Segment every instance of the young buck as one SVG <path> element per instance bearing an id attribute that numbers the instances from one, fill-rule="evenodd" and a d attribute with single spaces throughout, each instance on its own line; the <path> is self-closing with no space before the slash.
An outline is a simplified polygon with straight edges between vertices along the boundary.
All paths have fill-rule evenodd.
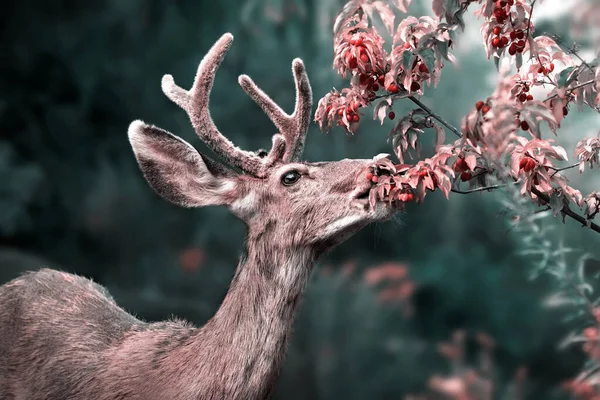
<path id="1" fill-rule="evenodd" d="M 198 136 L 231 167 L 239 169 L 241 174 L 200 154 L 187 142 L 160 128 L 136 120 L 129 126 L 129 138 L 141 171 L 152 188 L 170 202 L 186 207 L 225 205 L 248 226 L 246 251 L 241 258 L 228 292 L 216 314 L 200 329 L 180 321 L 149 323 L 140 321 L 119 307 L 104 288 L 82 277 L 47 269 L 31 272 L 0 287 L 0 400 L 129 399 L 264 399 L 270 397 L 283 360 L 297 305 L 317 258 L 370 223 L 390 218 L 396 209 L 382 202 L 370 207 L 368 196 L 373 185 L 365 178 L 372 160 L 347 160 L 311 163 L 300 161 L 310 120 L 312 93 L 302 60 L 295 59 L 292 66 L 297 94 L 294 114 L 288 115 L 247 76 L 239 76 L 240 85 L 271 119 L 280 132 L 272 137 L 272 148 L 267 152 L 242 151 L 220 133 L 211 118 L 208 105 L 215 74 L 233 40 L 232 34 L 224 34 L 201 61 L 192 89 L 187 91 L 176 85 L 170 75 L 163 76 L 162 89 L 169 98 L 186 111 Z"/>

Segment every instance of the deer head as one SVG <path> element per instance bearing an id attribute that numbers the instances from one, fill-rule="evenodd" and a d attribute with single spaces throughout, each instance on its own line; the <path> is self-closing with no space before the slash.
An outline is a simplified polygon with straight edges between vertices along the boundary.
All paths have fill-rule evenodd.
<path id="1" fill-rule="evenodd" d="M 250 235 L 265 235 L 276 240 L 277 244 L 288 247 L 326 250 L 341 242 L 369 223 L 389 218 L 395 210 L 382 202 L 370 208 L 368 197 L 372 184 L 364 178 L 372 160 L 350 160 L 310 163 L 301 161 L 305 138 L 311 118 L 312 92 L 303 62 L 299 58 L 293 61 L 292 68 L 296 86 L 296 101 L 294 113 L 288 115 L 246 75 L 239 76 L 239 83 L 246 92 L 267 114 L 279 131 L 273 138 L 270 151 L 249 152 L 236 147 L 216 128 L 209 111 L 209 96 L 216 72 L 233 40 L 232 34 L 224 34 L 213 46 L 201 62 L 192 88 L 187 91 L 176 85 L 171 75 L 164 75 L 161 88 L 168 97 L 186 111 L 197 134 L 209 147 L 230 166 L 239 169 L 239 173 L 199 153 L 189 144 L 180 138 L 160 128 L 135 120 L 129 127 L 129 138 L 141 170 L 152 188 L 160 195 L 174 204 L 186 207 L 224 205 L 249 226 Z"/>

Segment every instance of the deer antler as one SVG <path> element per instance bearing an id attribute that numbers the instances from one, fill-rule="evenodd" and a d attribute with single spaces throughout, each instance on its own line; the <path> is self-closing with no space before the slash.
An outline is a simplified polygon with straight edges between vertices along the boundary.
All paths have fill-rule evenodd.
<path id="1" fill-rule="evenodd" d="M 222 36 L 207 53 L 199 65 L 197 74 L 192 87 L 189 91 L 178 86 L 171 75 L 165 75 L 162 80 L 162 89 L 166 96 L 186 111 L 197 134 L 213 151 L 231 165 L 257 177 L 263 177 L 267 175 L 269 168 L 279 161 L 296 159 L 301 154 L 304 142 L 304 137 L 310 121 L 310 112 L 312 100 L 311 90 L 303 64 L 300 60 L 294 60 L 294 71 L 297 88 L 297 99 L 296 110 L 291 117 L 286 114 L 245 75 L 240 77 L 240 83 L 246 91 L 265 111 L 280 130 L 282 134 L 275 134 L 272 139 L 272 146 L 266 157 L 262 158 L 253 152 L 246 151 L 237 147 L 218 130 L 211 117 L 208 106 L 210 93 L 216 72 L 233 40 L 233 36 L 228 33 Z"/>
<path id="2" fill-rule="evenodd" d="M 263 109 L 286 140 L 286 150 L 282 160 L 287 162 L 301 159 L 304 146 L 305 137 L 310 123 L 310 119 L 312 103 L 312 93 L 307 74 L 303 62 L 297 58 L 293 62 L 292 66 L 296 87 L 296 97 L 295 110 L 291 116 L 286 113 L 264 92 L 246 75 L 239 76 L 239 83 L 249 96 Z"/>

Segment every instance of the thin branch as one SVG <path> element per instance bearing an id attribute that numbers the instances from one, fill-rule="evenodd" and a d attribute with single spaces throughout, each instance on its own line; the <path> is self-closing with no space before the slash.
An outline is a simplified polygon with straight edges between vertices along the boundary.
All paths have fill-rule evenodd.
<path id="1" fill-rule="evenodd" d="M 528 41 L 529 39 L 530 29 L 531 27 L 534 7 L 537 0 L 533 0 L 532 4 L 531 5 L 531 9 L 529 13 L 529 19 L 526 33 L 525 38 L 527 38 Z"/>
<path id="2" fill-rule="evenodd" d="M 579 222 L 584 226 L 586 226 L 595 231 L 600 233 L 600 226 L 588 220 L 587 219 L 571 210 L 566 204 L 561 210 L 561 212 L 573 219 Z M 546 194 L 540 191 L 536 188 L 532 186 L 531 191 L 534 194 L 547 203 L 550 203 L 550 197 Z"/>
<path id="3" fill-rule="evenodd" d="M 503 184 L 501 185 L 493 185 L 489 186 L 481 187 L 474 189 L 463 191 L 456 189 L 451 189 L 451 193 L 452 192 L 459 194 L 467 194 L 485 191 L 489 191 L 494 189 L 498 189 L 507 186 Z"/>
<path id="4" fill-rule="evenodd" d="M 595 83 L 595 80 L 591 80 L 577 85 L 571 88 L 567 91 L 567 95 L 569 95 L 574 91 L 578 89 Z M 554 95 L 549 97 L 542 101 L 544 101 L 545 102 L 553 99 L 558 97 L 558 93 Z"/>
<path id="5" fill-rule="evenodd" d="M 447 128 L 457 136 L 462 138 L 462 134 L 460 131 L 450 124 L 419 100 L 413 96 L 408 96 L 408 100 L 409 99 L 427 113 Z"/>
<path id="6" fill-rule="evenodd" d="M 581 163 L 576 163 L 566 167 L 558 168 L 548 166 L 549 169 L 553 169 L 554 171 L 554 173 L 550 176 L 552 177 L 558 173 L 563 171 L 578 167 L 580 164 Z"/>

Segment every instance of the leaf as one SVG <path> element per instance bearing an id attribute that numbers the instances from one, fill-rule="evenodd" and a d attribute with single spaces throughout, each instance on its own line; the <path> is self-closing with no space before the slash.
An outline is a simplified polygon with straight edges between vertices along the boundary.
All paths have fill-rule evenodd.
<path id="1" fill-rule="evenodd" d="M 448 42 L 444 41 L 436 40 L 436 47 L 437 51 L 441 54 L 443 58 L 449 61 L 450 61 L 448 54 Z M 429 70 L 432 71 L 432 69 Z"/>
<path id="2" fill-rule="evenodd" d="M 575 67 L 567 67 L 560 72 L 557 79 L 557 85 L 560 87 L 564 87 L 568 86 L 571 82 L 575 80 L 576 76 L 576 75 L 572 75 L 570 74 L 574 71 Z"/>
<path id="3" fill-rule="evenodd" d="M 436 149 L 440 146 L 444 144 L 445 138 L 445 132 L 444 128 L 440 125 L 436 123 L 433 123 L 433 129 L 435 130 L 436 134 L 436 142 L 435 147 Z"/>
<path id="4" fill-rule="evenodd" d="M 411 66 L 413 61 L 414 56 L 412 52 L 408 50 L 402 54 L 403 59 L 403 63 L 404 69 L 408 71 L 411 70 Z"/>
<path id="5" fill-rule="evenodd" d="M 516 65 L 517 69 L 519 69 L 521 68 L 523 64 L 523 60 L 522 53 L 517 53 L 516 56 Z"/>
<path id="6" fill-rule="evenodd" d="M 429 48 L 419 51 L 419 55 L 429 70 L 430 71 L 434 71 L 435 63 L 435 54 L 433 49 Z"/>
<path id="7" fill-rule="evenodd" d="M 404 13 L 408 12 L 407 11 L 408 5 L 410 4 L 410 0 L 390 0 L 391 3 L 399 10 Z"/>
<path id="8" fill-rule="evenodd" d="M 389 33 L 393 36 L 394 30 L 394 22 L 395 16 L 393 12 L 390 8 L 389 5 L 382 1 L 377 1 L 373 3 L 374 7 Z"/>
<path id="9" fill-rule="evenodd" d="M 391 102 L 391 99 L 383 99 L 377 103 L 374 108 L 374 118 L 376 118 L 380 120 L 382 126 L 387 113 L 387 109 Z"/>
<path id="10" fill-rule="evenodd" d="M 377 162 L 384 159 L 388 158 L 391 155 L 387 153 L 380 153 L 373 157 L 373 161 Z"/>
<path id="11" fill-rule="evenodd" d="M 346 25 L 349 19 L 360 7 L 360 2 L 357 0 L 351 0 L 346 3 L 341 11 L 337 15 L 334 21 L 333 32 L 334 34 L 339 31 L 342 26 Z"/>
<path id="12" fill-rule="evenodd" d="M 472 154 L 470 154 L 465 157 L 465 161 L 469 168 L 469 169 L 473 171 L 475 169 L 476 165 L 476 156 Z"/>

